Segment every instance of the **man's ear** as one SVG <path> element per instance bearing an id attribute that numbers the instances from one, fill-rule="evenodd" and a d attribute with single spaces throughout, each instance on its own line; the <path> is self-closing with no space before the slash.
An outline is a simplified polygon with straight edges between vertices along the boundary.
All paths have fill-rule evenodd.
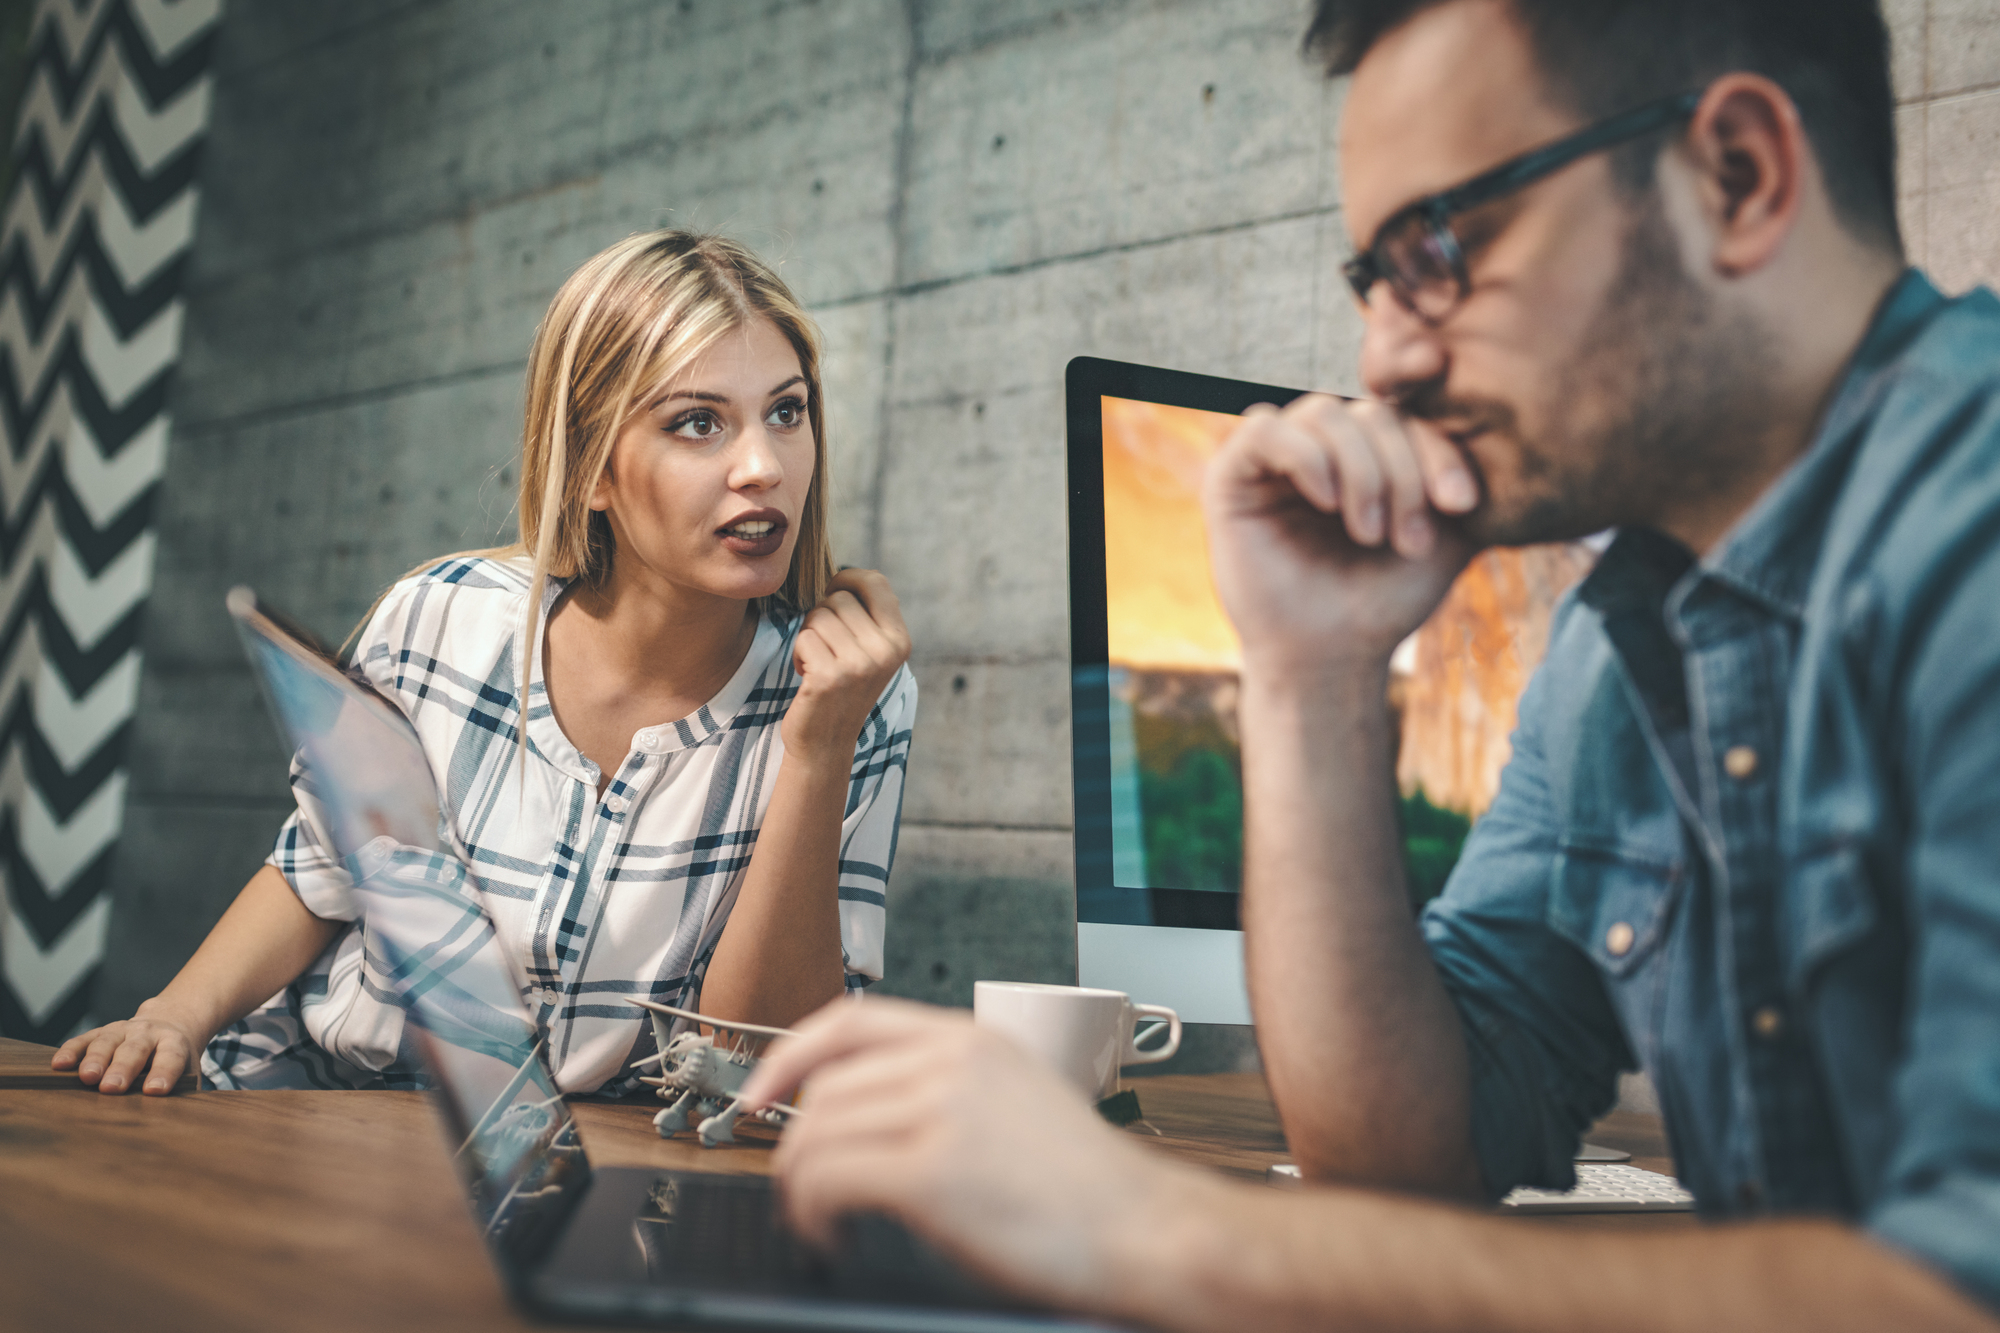
<path id="1" fill-rule="evenodd" d="M 1717 79 L 1706 91 L 1691 120 L 1686 143 L 1696 173 L 1698 197 L 1713 238 L 1711 262 L 1723 277 L 1739 277 L 1762 267 L 1776 256 L 1796 224 L 1809 183 L 1817 178 L 1817 165 L 1795 104 L 1777 83 L 1761 75 L 1738 71 Z"/>

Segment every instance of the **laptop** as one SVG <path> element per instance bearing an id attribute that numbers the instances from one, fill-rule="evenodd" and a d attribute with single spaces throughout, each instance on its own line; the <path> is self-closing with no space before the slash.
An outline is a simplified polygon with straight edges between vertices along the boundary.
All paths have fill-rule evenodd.
<path id="1" fill-rule="evenodd" d="M 507 1290 L 529 1312 L 558 1318 L 732 1328 L 910 1330 L 974 1333 L 1099 1328 L 1011 1302 L 984 1287 L 886 1216 L 851 1217 L 837 1253 L 818 1254 L 786 1231 L 773 1185 L 766 1177 L 642 1168 L 594 1168 L 545 1061 L 516 974 L 481 903 L 478 881 L 446 815 L 431 768 L 408 718 L 312 639 L 238 587 L 227 603 L 281 729 L 303 759 L 362 912 L 371 972 L 385 979 L 405 1015 L 405 1046 L 421 1056 L 472 1213 Z"/>

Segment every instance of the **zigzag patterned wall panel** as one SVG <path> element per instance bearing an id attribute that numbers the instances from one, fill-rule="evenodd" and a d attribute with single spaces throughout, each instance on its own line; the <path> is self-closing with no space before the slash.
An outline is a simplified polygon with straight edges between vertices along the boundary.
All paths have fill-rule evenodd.
<path id="1" fill-rule="evenodd" d="M 37 0 L 13 153 L 16 173 L 0 227 L 0 689 L 0 873 L 6 900 L 0 919 L 0 1034 L 53 1042 L 76 1028 L 88 1011 L 109 910 L 108 871 L 123 812 L 125 749 L 139 682 L 138 623 L 152 579 L 152 502 L 167 454 L 166 393 L 181 341 L 181 269 L 195 229 L 195 163 L 209 112 L 208 66 L 222 0 Z"/>

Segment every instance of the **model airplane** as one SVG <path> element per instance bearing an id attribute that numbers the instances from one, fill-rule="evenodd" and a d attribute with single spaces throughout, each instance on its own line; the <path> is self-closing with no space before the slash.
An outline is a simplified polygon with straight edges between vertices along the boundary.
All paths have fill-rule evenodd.
<path id="1" fill-rule="evenodd" d="M 661 1076 L 640 1078 L 670 1104 L 652 1122 L 663 1139 L 685 1129 L 696 1116 L 702 1117 L 694 1128 L 704 1148 L 734 1141 L 732 1128 L 742 1111 L 740 1090 L 758 1063 L 747 1047 L 749 1038 L 791 1036 L 789 1030 L 712 1018 L 700 1013 L 626 996 L 627 1002 L 649 1011 L 659 1053 L 634 1063 L 634 1069 L 660 1064 Z M 668 1019 L 681 1019 L 734 1034 L 726 1050 L 715 1036 L 702 1036 L 692 1030 L 671 1037 Z M 765 1123 L 778 1124 L 796 1112 L 789 1106 L 775 1105 L 752 1115 Z"/>

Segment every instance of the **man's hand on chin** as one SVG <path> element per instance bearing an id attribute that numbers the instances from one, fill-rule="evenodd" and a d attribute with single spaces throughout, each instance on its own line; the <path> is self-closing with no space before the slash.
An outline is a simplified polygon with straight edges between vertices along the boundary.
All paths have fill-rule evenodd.
<path id="1" fill-rule="evenodd" d="M 1282 410 L 1255 406 L 1208 466 L 1203 497 L 1213 573 L 1221 600 L 1243 640 L 1247 666 L 1268 662 L 1314 664 L 1382 662 L 1432 612 L 1474 551 L 1454 521 L 1480 504 L 1479 483 L 1455 444 L 1429 424 L 1400 416 L 1382 403 L 1306 394 Z"/>
<path id="2" fill-rule="evenodd" d="M 970 1271 L 1007 1292 L 1064 1309 L 1109 1314 L 1115 1293 L 1129 1288 L 1130 1255 L 1142 1249 L 1211 1182 L 1136 1145 L 1103 1122 L 1083 1098 L 1038 1060 L 999 1034 L 976 1027 L 965 1014 L 886 998 L 831 1003 L 770 1049 L 743 1092 L 747 1106 L 763 1106 L 803 1083 L 802 1112 L 785 1129 L 774 1163 L 788 1222 L 812 1244 L 831 1245 L 840 1218 L 859 1211 L 892 1215 Z"/>

